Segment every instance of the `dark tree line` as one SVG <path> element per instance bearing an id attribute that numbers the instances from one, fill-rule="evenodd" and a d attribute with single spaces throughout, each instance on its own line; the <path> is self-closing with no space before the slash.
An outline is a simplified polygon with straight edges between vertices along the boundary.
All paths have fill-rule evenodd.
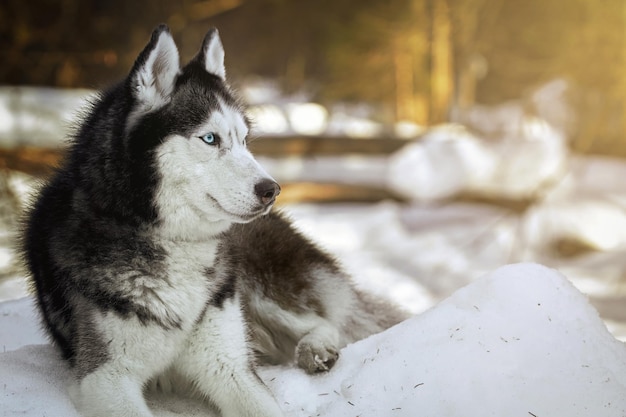
<path id="1" fill-rule="evenodd" d="M 288 92 L 307 86 L 320 101 L 365 101 L 379 104 L 385 116 L 428 124 L 443 122 L 451 105 L 464 106 L 477 102 L 493 104 L 522 96 L 532 87 L 556 77 L 565 77 L 577 87 L 581 118 L 579 144 L 610 147 L 625 141 L 626 53 L 626 17 L 623 0 L 609 0 L 599 3 L 593 0 L 229 0 L 108 0 L 4 0 L 0 5 L 0 83 L 15 85 L 48 85 L 66 87 L 99 87 L 123 77 L 156 23 L 168 23 L 185 59 L 193 55 L 203 34 L 209 26 L 218 26 L 225 44 L 230 77 L 236 81 L 252 74 L 277 79 Z"/>

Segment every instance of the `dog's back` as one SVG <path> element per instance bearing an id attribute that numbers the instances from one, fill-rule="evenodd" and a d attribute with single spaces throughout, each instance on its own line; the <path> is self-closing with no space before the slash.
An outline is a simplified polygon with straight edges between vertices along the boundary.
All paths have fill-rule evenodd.
<path id="1" fill-rule="evenodd" d="M 55 178 L 41 193 L 37 202 L 30 212 L 22 240 L 23 252 L 28 267 L 31 273 L 39 308 L 42 314 L 43 322 L 54 342 L 60 347 L 65 358 L 71 360 L 74 354 L 71 344 L 72 335 L 71 322 L 72 313 L 71 308 L 66 301 L 67 294 L 62 277 L 58 277 L 58 272 L 52 258 L 50 240 L 66 222 L 71 210 L 72 188 L 60 178 Z"/>

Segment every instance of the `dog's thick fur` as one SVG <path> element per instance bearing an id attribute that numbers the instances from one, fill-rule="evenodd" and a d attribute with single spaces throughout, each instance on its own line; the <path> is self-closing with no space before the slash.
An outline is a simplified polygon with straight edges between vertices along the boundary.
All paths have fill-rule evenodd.
<path id="1" fill-rule="evenodd" d="M 94 103 L 76 135 L 66 159 L 41 192 L 27 216 L 23 238 L 23 252 L 32 276 L 44 325 L 77 375 L 69 391 L 78 411 L 87 416 L 151 417 L 142 392 L 147 384 L 174 374 L 217 407 L 224 417 L 281 416 L 280 408 L 254 371 L 255 358 L 271 364 L 294 362 L 310 373 L 331 369 L 342 346 L 391 326 L 405 317 L 398 311 L 355 290 L 334 260 L 293 229 L 284 217 L 270 210 L 280 189 L 273 179 L 260 167 L 246 148 L 249 125 L 241 106 L 225 82 L 224 51 L 216 30 L 209 31 L 198 54 L 181 70 L 177 48 L 166 26 L 159 26 L 136 62 L 126 80 L 102 94 Z"/>

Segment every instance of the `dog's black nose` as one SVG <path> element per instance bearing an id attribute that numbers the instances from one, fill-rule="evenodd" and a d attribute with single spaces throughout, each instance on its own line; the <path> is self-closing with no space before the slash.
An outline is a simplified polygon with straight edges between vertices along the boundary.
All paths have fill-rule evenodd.
<path id="1" fill-rule="evenodd" d="M 255 185 L 255 193 L 259 199 L 262 204 L 266 206 L 274 202 L 275 198 L 280 194 L 281 189 L 279 185 L 273 180 L 265 179 Z"/>

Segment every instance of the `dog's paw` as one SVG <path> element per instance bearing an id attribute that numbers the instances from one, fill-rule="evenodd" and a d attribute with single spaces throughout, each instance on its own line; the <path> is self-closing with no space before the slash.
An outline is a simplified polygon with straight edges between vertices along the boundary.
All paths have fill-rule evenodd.
<path id="1" fill-rule="evenodd" d="M 311 374 L 329 371 L 334 365 L 338 359 L 339 355 L 338 349 L 334 347 L 318 343 L 318 344 L 312 343 L 308 340 L 303 339 L 298 344 L 296 348 L 296 358 L 298 366 Z"/>

